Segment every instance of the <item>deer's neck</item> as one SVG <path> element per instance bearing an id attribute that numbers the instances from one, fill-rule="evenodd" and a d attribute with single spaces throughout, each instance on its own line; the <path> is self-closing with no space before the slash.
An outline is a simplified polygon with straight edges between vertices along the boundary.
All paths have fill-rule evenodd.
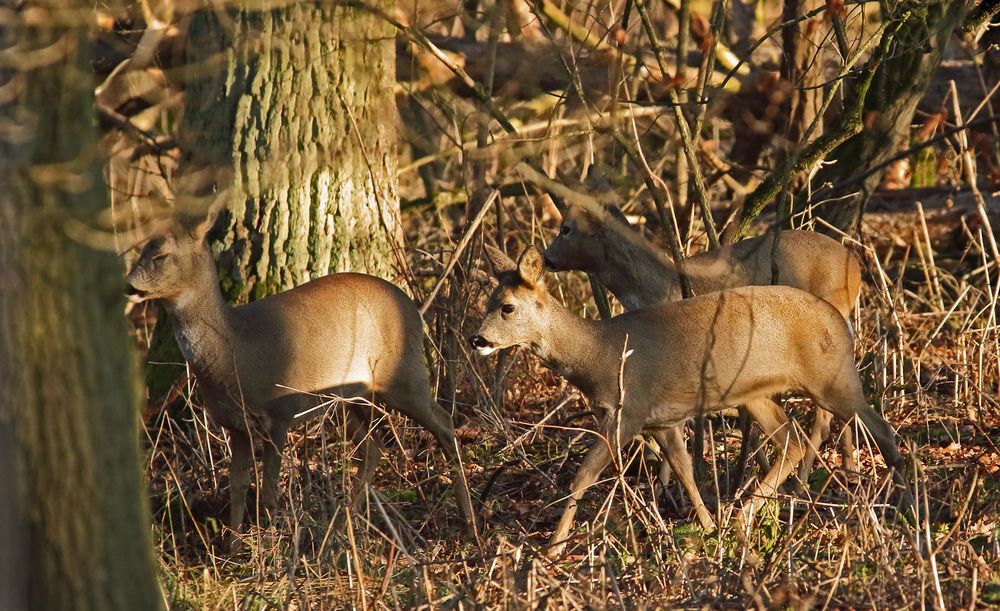
<path id="1" fill-rule="evenodd" d="M 188 289 L 177 298 L 165 304 L 172 319 L 175 337 L 186 360 L 202 383 L 224 386 L 234 369 L 234 311 L 226 302 L 218 285 L 213 266 L 212 274 L 202 278 L 197 288 Z"/>
<path id="2" fill-rule="evenodd" d="M 606 403 L 617 386 L 617 364 L 620 360 L 624 338 L 617 337 L 605 322 L 588 320 L 575 315 L 561 306 L 557 305 L 549 311 L 547 326 L 536 345 L 531 346 L 536 355 L 590 398 L 599 403 Z"/>
<path id="3" fill-rule="evenodd" d="M 628 310 L 635 310 L 660 302 L 680 297 L 680 283 L 675 265 L 667 256 L 657 250 L 638 234 L 630 230 L 615 231 L 611 239 L 607 240 L 607 247 L 605 253 L 605 265 L 596 276 Z"/>

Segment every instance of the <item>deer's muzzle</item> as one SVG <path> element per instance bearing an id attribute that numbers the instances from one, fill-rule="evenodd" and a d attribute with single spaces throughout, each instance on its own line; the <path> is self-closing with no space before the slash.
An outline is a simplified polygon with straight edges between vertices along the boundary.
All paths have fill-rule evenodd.
<path id="1" fill-rule="evenodd" d="M 127 297 L 129 301 L 136 303 L 140 302 L 145 300 L 147 293 L 134 287 L 130 282 L 126 287 L 124 293 Z"/>
<path id="2" fill-rule="evenodd" d="M 475 350 L 482 356 L 486 356 L 494 352 L 499 349 L 491 342 L 481 335 L 477 334 L 470 337 L 470 343 Z"/>

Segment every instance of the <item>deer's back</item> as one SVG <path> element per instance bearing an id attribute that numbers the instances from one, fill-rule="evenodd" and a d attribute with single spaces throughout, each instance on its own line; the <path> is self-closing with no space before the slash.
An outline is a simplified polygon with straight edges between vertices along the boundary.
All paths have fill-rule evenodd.
<path id="1" fill-rule="evenodd" d="M 662 411 L 656 421 L 673 424 L 693 415 L 685 412 L 686 406 L 704 405 L 708 408 L 740 405 L 751 399 L 790 389 L 806 387 L 827 369 L 834 372 L 853 365 L 853 342 L 846 321 L 830 303 L 804 291 L 788 286 L 749 286 L 667 303 L 617 317 L 620 332 L 630 332 L 629 345 L 636 348 L 626 365 L 626 383 L 637 404 L 646 404 Z"/>
<path id="2" fill-rule="evenodd" d="M 860 266 L 853 253 L 837 241 L 825 235 L 809 231 L 787 230 L 781 232 L 776 252 L 774 250 L 773 234 L 747 239 L 721 249 L 700 254 L 690 258 L 687 264 L 694 291 L 698 294 L 743 286 L 766 285 L 772 284 L 772 265 L 776 264 L 778 272 L 776 284 L 794 287 L 803 290 L 829 302 L 846 318 L 857 300 L 860 287 Z"/>
<path id="3" fill-rule="evenodd" d="M 370 396 L 371 391 L 394 383 L 394 378 L 407 372 L 414 366 L 423 367 L 421 318 L 414 303 L 397 287 L 376 277 L 353 273 L 343 273 L 322 277 L 287 291 L 234 309 L 234 350 L 241 389 L 246 400 L 258 410 L 267 410 L 274 417 L 285 417 L 318 402 L 315 393 Z"/>

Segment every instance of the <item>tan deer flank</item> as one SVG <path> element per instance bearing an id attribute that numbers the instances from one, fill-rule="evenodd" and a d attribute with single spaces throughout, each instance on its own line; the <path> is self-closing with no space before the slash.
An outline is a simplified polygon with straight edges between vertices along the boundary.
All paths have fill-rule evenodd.
<path id="1" fill-rule="evenodd" d="M 253 455 L 252 442 L 263 449 L 262 505 L 273 512 L 277 503 L 280 462 L 288 428 L 296 421 L 325 411 L 316 407 L 334 397 L 367 399 L 407 415 L 432 433 L 452 464 L 456 500 L 473 538 L 478 535 L 450 415 L 433 400 L 422 347 L 423 325 L 415 304 L 398 288 L 381 279 L 364 274 L 342 273 L 318 278 L 290 290 L 235 308 L 226 303 L 219 287 L 215 264 L 203 236 L 209 221 L 190 231 L 179 226 L 148 241 L 127 277 L 129 296 L 136 301 L 151 299 L 164 303 L 180 348 L 198 380 L 207 411 L 229 433 L 232 458 L 230 469 L 230 528 L 241 529 Z M 361 446 L 357 490 L 363 489 L 373 475 L 384 446 L 367 428 L 373 412 L 370 403 L 348 401 L 350 433 Z"/>
<path id="2" fill-rule="evenodd" d="M 640 433 L 653 434 L 662 444 L 705 529 L 715 526 L 691 477 L 691 459 L 684 447 L 678 426 L 696 415 L 745 404 L 770 439 L 785 451 L 741 509 L 741 518 L 748 523 L 761 505 L 788 476 L 804 450 L 779 406 L 769 398 L 779 392 L 799 390 L 846 422 L 857 416 L 868 429 L 902 490 L 902 504 L 913 507 L 905 476 L 905 462 L 897 448 L 892 427 L 867 404 L 854 362 L 852 335 L 842 315 L 827 302 L 798 289 L 782 286 L 761 286 L 737 288 L 663 304 L 598 321 L 579 318 L 560 305 L 544 288 L 542 258 L 536 249 L 528 247 L 517 264 L 495 249 L 488 250 L 499 283 L 490 298 L 482 325 L 470 341 L 482 356 L 506 347 L 524 346 L 586 394 L 592 406 L 606 413 L 598 432 L 601 437 L 590 449 L 573 482 L 567 506 L 551 539 L 551 553 L 558 555 L 571 528 L 578 501 L 612 458 L 617 440 L 629 440 Z M 622 364 L 623 347 L 632 352 Z"/>
<path id="3" fill-rule="evenodd" d="M 851 251 L 832 238 L 815 232 L 787 230 L 780 232 L 775 250 L 774 234 L 749 239 L 685 259 L 685 271 L 695 295 L 743 286 L 770 285 L 776 270 L 775 284 L 798 288 L 830 302 L 847 321 L 858 299 L 861 284 L 860 265 Z M 559 234 L 544 252 L 545 265 L 552 271 L 578 270 L 595 275 L 629 311 L 682 298 L 678 271 L 672 260 L 635 232 L 617 207 L 571 205 L 565 213 Z M 806 482 L 816 457 L 816 449 L 829 438 L 832 415 L 824 410 L 817 410 L 807 449 L 798 470 L 799 482 Z M 854 471 L 852 435 L 849 428 L 844 429 L 842 449 L 845 469 Z M 747 448 L 743 446 L 738 470 L 742 471 Z"/>

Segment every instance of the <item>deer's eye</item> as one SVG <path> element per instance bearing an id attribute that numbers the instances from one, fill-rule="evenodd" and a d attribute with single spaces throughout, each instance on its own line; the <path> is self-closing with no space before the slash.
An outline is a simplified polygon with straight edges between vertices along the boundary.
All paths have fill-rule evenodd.
<path id="1" fill-rule="evenodd" d="M 571 227 L 565 224 L 563 224 L 560 231 L 560 235 L 567 235 L 572 232 L 571 231 Z"/>
<path id="2" fill-rule="evenodd" d="M 503 304 L 501 307 L 501 312 L 504 314 L 510 314 L 514 312 L 515 308 L 515 306 L 511 304 Z"/>

